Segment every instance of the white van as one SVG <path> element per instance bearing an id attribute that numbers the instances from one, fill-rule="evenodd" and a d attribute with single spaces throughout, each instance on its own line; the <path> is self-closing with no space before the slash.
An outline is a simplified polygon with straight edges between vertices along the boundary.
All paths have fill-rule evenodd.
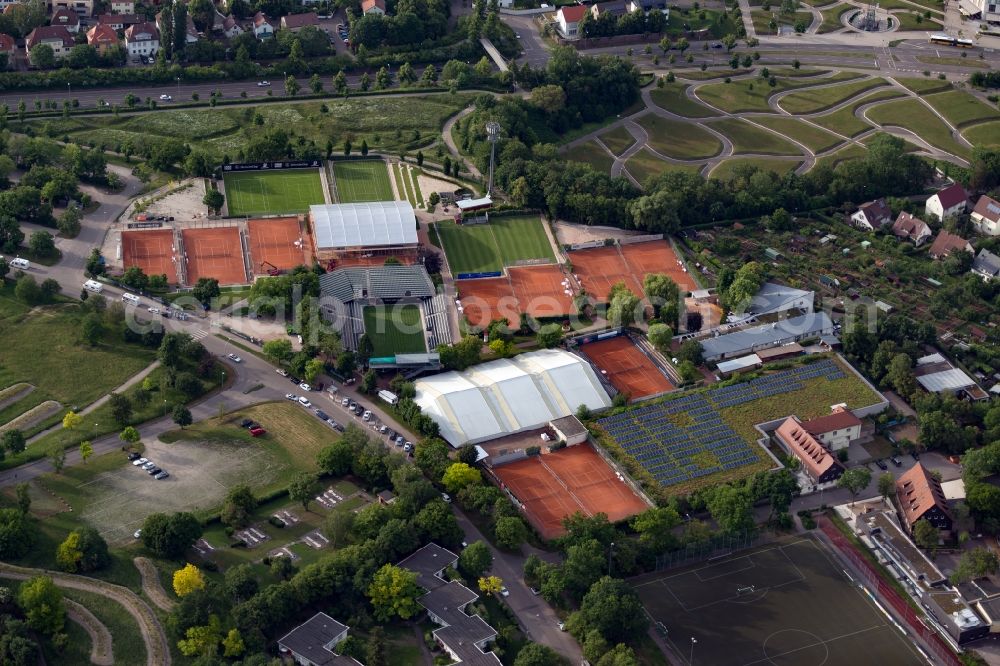
<path id="1" fill-rule="evenodd" d="M 138 306 L 140 303 L 140 299 L 138 296 L 128 293 L 123 293 L 121 300 L 125 302 L 134 306 Z"/>
<path id="2" fill-rule="evenodd" d="M 93 280 L 87 280 L 83 286 L 85 290 L 98 294 L 102 293 L 103 289 L 103 284 L 97 281 Z"/>
<path id="3" fill-rule="evenodd" d="M 21 258 L 15 258 L 9 261 L 10 266 L 17 269 L 26 270 L 30 268 L 30 263 L 28 260 Z"/>

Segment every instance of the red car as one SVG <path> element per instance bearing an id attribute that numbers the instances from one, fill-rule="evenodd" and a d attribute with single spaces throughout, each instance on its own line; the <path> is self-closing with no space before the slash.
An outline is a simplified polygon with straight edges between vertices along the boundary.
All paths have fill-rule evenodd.
<path id="1" fill-rule="evenodd" d="M 256 427 L 249 430 L 250 434 L 254 437 L 258 437 L 264 434 L 266 434 L 266 430 L 261 427 Z"/>

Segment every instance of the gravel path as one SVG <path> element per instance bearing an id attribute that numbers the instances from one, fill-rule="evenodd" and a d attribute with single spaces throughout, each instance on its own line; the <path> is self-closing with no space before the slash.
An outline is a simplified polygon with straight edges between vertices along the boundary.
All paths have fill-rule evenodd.
<path id="1" fill-rule="evenodd" d="M 112 666 L 114 662 L 112 647 L 112 637 L 106 626 L 102 623 L 84 606 L 70 599 L 64 599 L 68 617 L 72 621 L 78 624 L 89 634 L 92 645 L 90 657 L 91 663 L 101 666 Z"/>
<path id="2" fill-rule="evenodd" d="M 41 575 L 50 576 L 58 587 L 76 589 L 100 595 L 121 605 L 136 620 L 146 647 L 148 666 L 168 666 L 173 662 L 164 628 L 148 604 L 130 590 L 121 586 L 96 579 L 49 570 L 22 567 L 0 562 L 0 578 L 24 580 Z"/>
<path id="3" fill-rule="evenodd" d="M 152 561 L 144 557 L 136 557 L 133 561 L 141 575 L 143 591 L 156 606 L 162 610 L 169 612 L 174 606 L 176 602 L 169 597 L 162 585 L 158 570 L 155 566 Z"/>

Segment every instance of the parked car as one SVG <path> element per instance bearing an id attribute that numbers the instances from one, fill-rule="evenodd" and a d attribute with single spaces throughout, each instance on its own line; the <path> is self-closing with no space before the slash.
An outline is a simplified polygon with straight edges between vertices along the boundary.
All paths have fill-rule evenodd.
<path id="1" fill-rule="evenodd" d="M 298 387 L 305 391 L 310 391 L 312 390 L 311 386 L 307 383 L 305 382 L 301 382 Z"/>
<path id="2" fill-rule="evenodd" d="M 142 465 L 141 466 L 142 469 L 147 471 L 155 467 L 155 462 L 154 464 L 152 461 L 148 461 Z"/>
<path id="3" fill-rule="evenodd" d="M 159 98 L 162 101 L 172 101 L 172 96 L 168 94 L 161 94 Z"/>
<path id="4" fill-rule="evenodd" d="M 880 469 L 884 471 L 888 470 L 888 467 L 883 460 L 880 459 L 875 461 L 875 463 L 879 468 Z"/>
<path id="5" fill-rule="evenodd" d="M 150 307 L 146 310 L 151 314 L 160 314 L 161 310 L 155 307 Z"/>
<path id="6" fill-rule="evenodd" d="M 341 405 L 347 408 L 350 404 L 350 402 L 349 398 L 345 397 L 341 399 Z"/>
<path id="7" fill-rule="evenodd" d="M 140 454 L 136 452 L 132 452 L 128 454 L 127 458 L 130 462 L 131 461 L 137 460 L 140 456 Z"/>
<path id="8" fill-rule="evenodd" d="M 292 384 L 298 385 L 301 381 L 300 379 L 292 375 L 288 375 L 287 377 Z"/>
<path id="9" fill-rule="evenodd" d="M 399 447 L 403 446 L 405 440 L 404 440 L 402 436 L 397 435 L 393 440 L 396 446 Z"/>
<path id="10" fill-rule="evenodd" d="M 285 398 L 292 401 L 297 401 L 297 398 L 298 399 L 296 395 L 291 393 L 287 393 L 289 394 L 285 394 Z"/>
<path id="11" fill-rule="evenodd" d="M 344 432 L 345 429 L 343 425 L 342 425 L 338 422 L 334 420 L 329 420 L 330 425 L 336 430 L 339 432 Z"/>
<path id="12" fill-rule="evenodd" d="M 361 406 L 357 405 L 356 405 L 353 410 L 355 414 L 359 416 L 363 414 L 363 410 Z"/>
<path id="13" fill-rule="evenodd" d="M 317 410 L 316 412 L 316 416 L 322 420 L 326 421 L 329 417 L 326 413 L 321 410 Z"/>
<path id="14" fill-rule="evenodd" d="M 381 434 L 385 434 L 389 431 L 387 426 L 383 424 L 378 429 L 380 433 Z"/>
<path id="15" fill-rule="evenodd" d="M 249 430 L 250 434 L 254 437 L 258 437 L 266 434 L 266 430 L 261 427 L 256 427 Z"/>
<path id="16" fill-rule="evenodd" d="M 148 469 L 147 472 L 150 476 L 154 476 L 159 473 L 163 470 L 157 466 L 153 467 Z"/>
<path id="17" fill-rule="evenodd" d="M 240 425 L 240 426 L 244 428 L 248 428 L 254 423 L 252 419 L 244 418 L 246 419 L 241 420 Z"/>
<path id="18" fill-rule="evenodd" d="M 278 374 L 284 377 L 288 377 L 288 372 L 282 368 L 277 368 L 276 370 L 277 374 Z"/>
<path id="19" fill-rule="evenodd" d="M 133 537 L 136 539 L 140 539 L 142 532 L 142 528 L 138 529 L 133 533 Z"/>
<path id="20" fill-rule="evenodd" d="M 259 87 L 266 87 L 270 86 L 270 82 L 266 80 L 262 80 L 257 83 L 258 88 Z"/>
<path id="21" fill-rule="evenodd" d="M 140 457 L 132 462 L 133 466 L 137 466 L 138 467 L 144 465 L 149 462 L 147 458 L 143 457 Z"/>
<path id="22" fill-rule="evenodd" d="M 371 420 L 372 416 L 372 414 L 370 410 L 365 410 L 363 413 L 362 420 L 367 421 Z"/>
<path id="23" fill-rule="evenodd" d="M 240 363 L 242 362 L 242 358 L 237 355 L 233 353 L 227 354 L 227 358 L 231 360 L 235 363 Z"/>
<path id="24" fill-rule="evenodd" d="M 501 586 L 500 594 L 504 597 L 508 597 L 509 595 L 509 591 L 505 586 Z"/>
<path id="25" fill-rule="evenodd" d="M 912 457 L 915 461 L 919 461 L 920 459 L 919 453 L 915 450 L 910 453 Z"/>
<path id="26" fill-rule="evenodd" d="M 902 462 L 896 455 L 889 457 L 892 462 L 896 467 L 900 467 L 902 466 Z"/>
<path id="27" fill-rule="evenodd" d="M 305 407 L 312 407 L 312 403 L 306 398 L 301 396 L 298 398 L 298 402 Z"/>
<path id="28" fill-rule="evenodd" d="M 409 453 L 413 450 L 413 446 L 410 442 L 406 442 L 403 447 L 405 452 Z"/>
<path id="29" fill-rule="evenodd" d="M 445 502 L 450 504 L 452 501 L 450 496 L 446 493 L 441 493 L 441 497 Z"/>
<path id="30" fill-rule="evenodd" d="M 170 476 L 168 472 L 164 471 L 160 472 L 154 476 L 154 479 L 158 480 L 162 480 L 167 478 Z"/>
<path id="31" fill-rule="evenodd" d="M 251 420 L 249 424 L 246 426 L 248 429 L 252 429 L 261 427 L 261 425 L 255 421 Z"/>

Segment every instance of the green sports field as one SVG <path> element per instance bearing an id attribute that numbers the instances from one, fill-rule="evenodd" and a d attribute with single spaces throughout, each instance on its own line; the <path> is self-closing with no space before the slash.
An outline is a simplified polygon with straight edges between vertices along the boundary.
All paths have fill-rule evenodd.
<path id="1" fill-rule="evenodd" d="M 315 169 L 256 172 L 237 172 L 224 174 L 225 192 L 230 216 L 245 216 L 265 214 L 293 214 L 307 212 L 311 204 L 322 204 L 326 203 L 319 171 Z"/>
<path id="2" fill-rule="evenodd" d="M 337 197 L 340 203 L 372 202 L 379 201 L 391 201 L 395 199 L 390 182 L 387 167 L 383 160 L 334 161 L 333 168 L 336 185 Z"/>
<path id="3" fill-rule="evenodd" d="M 437 223 L 437 230 L 447 257 L 452 274 L 500 271 L 506 265 L 513 265 L 522 260 L 556 260 L 541 220 L 534 216 L 496 218 L 487 224 L 461 225 L 445 221 Z"/>
<path id="4" fill-rule="evenodd" d="M 419 307 L 411 304 L 387 306 L 375 306 L 363 308 L 365 331 L 374 346 L 373 356 L 378 357 L 392 356 L 398 353 L 423 353 L 427 351 Z"/>

